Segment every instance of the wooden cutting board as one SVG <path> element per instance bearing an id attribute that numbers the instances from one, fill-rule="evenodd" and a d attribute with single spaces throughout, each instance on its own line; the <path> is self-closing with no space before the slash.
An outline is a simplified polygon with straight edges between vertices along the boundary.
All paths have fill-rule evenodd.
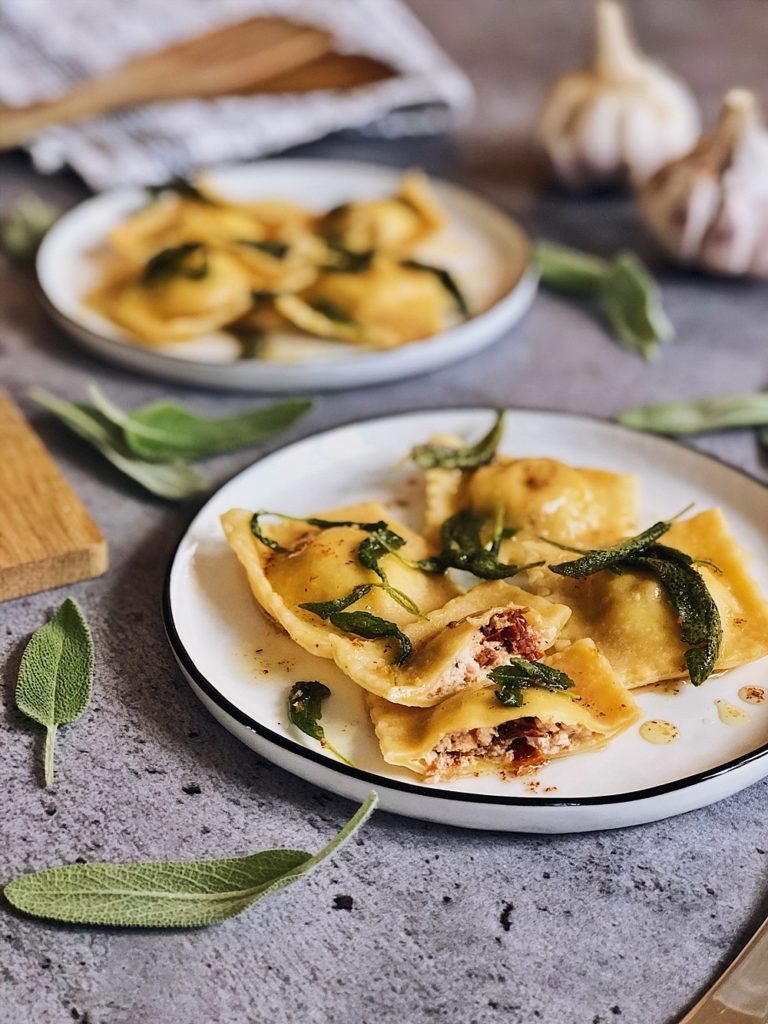
<path id="1" fill-rule="evenodd" d="M 59 471 L 45 447 L 7 394 L 0 392 L 0 601 L 25 595 L 94 577 L 106 571 L 108 563 L 106 542 L 98 527 Z"/>

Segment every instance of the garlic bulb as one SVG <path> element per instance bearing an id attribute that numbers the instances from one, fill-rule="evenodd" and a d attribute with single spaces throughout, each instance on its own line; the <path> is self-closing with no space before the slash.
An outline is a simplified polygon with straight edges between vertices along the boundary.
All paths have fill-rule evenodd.
<path id="1" fill-rule="evenodd" d="M 595 54 L 589 68 L 568 73 L 555 83 L 545 101 L 538 124 L 537 137 L 561 182 L 570 187 L 610 184 L 629 180 L 635 184 L 641 182 L 667 161 L 688 151 L 697 139 L 699 131 L 699 113 L 693 96 L 683 83 L 641 53 L 631 38 L 624 10 L 618 0 L 596 0 L 597 33 Z"/>
<path id="2" fill-rule="evenodd" d="M 664 248 L 676 259 L 717 273 L 768 277 L 768 135 L 761 120 L 754 94 L 737 88 L 726 95 L 719 121 L 714 131 L 703 136 L 689 154 L 666 165 L 645 183 L 639 194 L 641 209 L 647 224 Z"/>

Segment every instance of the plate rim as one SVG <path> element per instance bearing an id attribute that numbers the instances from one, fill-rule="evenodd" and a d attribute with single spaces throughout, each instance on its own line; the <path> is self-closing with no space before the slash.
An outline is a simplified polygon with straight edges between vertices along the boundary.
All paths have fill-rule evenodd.
<path id="1" fill-rule="evenodd" d="M 218 708 L 259 737 L 291 753 L 356 780 L 422 798 L 509 808 L 546 807 L 554 808 L 595 807 L 636 803 L 697 787 L 728 774 L 768 755 L 768 742 L 727 762 L 661 785 L 626 792 L 587 797 L 502 796 L 451 791 L 385 777 L 328 758 L 304 744 L 275 732 L 231 702 L 197 666 L 182 641 L 175 624 L 171 596 L 171 578 L 178 554 L 193 522 L 221 490 L 265 459 L 287 448 L 350 426 L 361 425 L 423 413 L 475 412 L 493 414 L 497 409 L 472 403 L 465 405 L 455 403 L 448 407 L 415 406 L 390 413 L 351 417 L 266 452 L 222 482 L 188 518 L 172 551 L 164 575 L 161 612 L 164 629 L 172 652 L 183 671 Z M 572 419 L 609 427 L 627 435 L 648 437 L 649 433 L 632 428 L 602 416 L 537 406 L 538 407 L 504 408 L 505 412 L 527 413 Z M 764 490 L 768 490 L 768 484 L 752 472 L 735 465 L 720 456 L 694 448 L 673 437 L 657 434 L 650 434 L 656 441 L 710 461 L 750 480 Z"/>
<path id="2" fill-rule="evenodd" d="M 529 232 L 518 219 L 491 198 L 459 181 L 429 174 L 429 179 L 439 187 L 479 203 L 498 216 L 519 235 L 522 246 L 521 270 L 513 284 L 486 309 L 438 333 L 401 347 L 401 354 L 414 348 L 421 352 L 431 352 L 446 335 L 454 336 L 475 324 L 483 325 L 489 315 L 496 314 L 521 294 L 526 297 L 523 312 L 514 323 L 522 318 L 535 297 L 539 277 L 534 258 L 534 244 Z M 97 346 L 103 358 L 125 366 L 120 354 L 143 350 L 142 346 L 101 333 L 59 306 L 47 289 L 42 267 L 45 260 L 46 244 L 62 223 L 85 207 L 100 203 L 108 198 L 141 191 L 142 185 L 125 185 L 102 191 L 85 198 L 63 213 L 43 239 L 34 260 L 35 279 L 48 313 L 71 335 L 87 335 L 90 340 L 87 346 L 92 352 Z M 296 167 L 300 165 L 345 168 L 351 173 L 360 168 L 402 176 L 409 169 L 375 161 L 298 157 L 247 161 L 215 165 L 201 172 L 212 176 L 250 169 L 273 169 L 280 164 Z M 378 369 L 389 365 L 388 358 L 394 353 L 375 350 L 330 362 L 301 361 L 295 366 L 304 371 L 329 367 L 343 373 L 359 367 L 375 374 Z M 188 360 L 147 347 L 146 352 L 158 368 L 139 368 L 144 374 L 173 373 L 175 368 L 190 365 L 203 371 L 224 369 L 236 364 L 211 362 L 204 360 Z M 269 390 L 274 384 L 270 377 L 260 388 L 257 381 L 245 386 L 247 390 Z M 492 340 L 477 347 L 477 352 L 501 339 L 503 332 L 494 332 Z M 291 369 L 295 364 L 265 363 L 280 370 Z M 471 354 L 467 353 L 440 365 L 447 365 Z M 395 379 L 411 373 L 408 368 Z M 82 337 L 74 338 L 83 345 Z M 353 385 L 340 385 L 346 389 Z"/>

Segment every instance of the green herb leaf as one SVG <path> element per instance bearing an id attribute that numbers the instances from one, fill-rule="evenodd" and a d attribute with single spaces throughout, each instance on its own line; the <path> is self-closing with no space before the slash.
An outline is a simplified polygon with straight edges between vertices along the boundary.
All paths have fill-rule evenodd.
<path id="1" fill-rule="evenodd" d="M 144 285 L 156 283 L 156 281 L 176 276 L 181 276 L 191 280 L 199 280 L 205 278 L 208 273 L 208 249 L 200 242 L 187 242 L 174 247 L 164 248 L 151 257 L 145 266 L 139 281 Z"/>
<path id="2" fill-rule="evenodd" d="M 492 462 L 503 436 L 505 415 L 503 411 L 497 411 L 494 424 L 488 433 L 473 445 L 458 448 L 439 444 L 428 444 L 420 445 L 412 449 L 409 458 L 423 469 L 441 468 L 456 469 L 474 469 Z"/>
<path id="3" fill-rule="evenodd" d="M 591 549 L 578 559 L 550 565 L 549 569 L 556 574 L 573 578 L 582 579 L 604 569 L 609 569 L 637 554 L 640 554 L 671 528 L 672 521 L 659 521 L 643 532 L 604 549 Z M 566 550 L 575 550 L 550 540 L 542 538 L 554 546 Z"/>
<path id="4" fill-rule="evenodd" d="M 238 239 L 237 244 L 258 250 L 278 260 L 284 259 L 290 250 L 290 246 L 286 243 L 271 239 L 256 240 Z"/>
<path id="5" fill-rule="evenodd" d="M 399 648 L 399 653 L 395 660 L 396 665 L 401 666 L 412 652 L 412 645 L 408 636 L 401 632 L 395 623 L 384 619 L 364 611 L 348 612 L 341 611 L 331 614 L 328 619 L 335 627 L 345 632 L 351 633 L 365 639 L 374 640 L 392 638 L 396 640 Z"/>
<path id="6" fill-rule="evenodd" d="M 656 355 L 661 345 L 672 340 L 675 334 L 674 328 L 663 309 L 659 289 L 646 267 L 633 253 L 622 253 L 610 262 L 569 248 L 549 243 L 539 243 L 536 255 L 543 285 L 574 295 L 594 298 L 598 303 L 614 335 L 624 347 L 649 359 Z"/>
<path id="7" fill-rule="evenodd" d="M 89 628 L 78 605 L 68 597 L 62 604 L 51 619 L 33 634 L 24 651 L 19 670 L 16 693 L 16 703 L 19 710 L 46 728 L 45 761 L 45 785 L 52 786 L 54 779 L 54 751 L 56 734 L 58 725 L 74 722 L 86 709 L 91 700 L 93 675 L 93 645 Z"/>
<path id="8" fill-rule="evenodd" d="M 12 206 L 0 229 L 0 249 L 12 256 L 24 259 L 31 259 L 35 254 L 44 236 L 60 215 L 60 210 L 44 201 L 35 194 L 28 193 L 20 196 Z"/>
<path id="9" fill-rule="evenodd" d="M 337 242 L 328 239 L 327 244 L 330 261 L 323 265 L 322 269 L 327 272 L 348 273 L 359 273 L 367 271 L 371 266 L 375 257 L 375 251 L 370 249 L 357 252 L 346 248 Z"/>
<path id="10" fill-rule="evenodd" d="M 298 606 L 326 620 L 336 612 L 343 611 L 369 593 L 376 584 L 364 584 L 353 589 L 348 595 L 335 599 L 323 602 L 305 602 Z"/>
<path id="11" fill-rule="evenodd" d="M 555 243 L 539 242 L 535 250 L 535 259 L 539 271 L 541 283 L 546 287 L 576 295 L 585 296 L 596 295 L 609 268 L 609 263 L 605 260 Z"/>
<path id="12" fill-rule="evenodd" d="M 323 530 L 340 527 L 355 527 L 367 532 L 377 532 L 388 529 L 386 522 L 380 521 L 369 523 L 350 521 L 327 520 L 315 517 L 304 518 L 262 509 L 254 513 L 251 520 L 251 532 L 259 541 L 277 553 L 288 553 L 289 549 L 282 547 L 275 541 L 265 535 L 259 521 L 261 517 L 270 516 L 286 521 L 306 523 Z"/>
<path id="13" fill-rule="evenodd" d="M 658 433 L 676 435 L 692 434 L 738 427 L 758 427 L 768 425 L 768 394 L 740 394 L 682 402 L 673 402 L 642 406 L 623 412 L 616 417 L 618 422 L 635 429 Z"/>
<path id="14" fill-rule="evenodd" d="M 267 348 L 267 335 L 263 329 L 256 327 L 247 327 L 235 325 L 230 325 L 226 330 L 238 343 L 241 349 L 239 358 L 245 360 L 261 359 L 265 356 Z"/>
<path id="15" fill-rule="evenodd" d="M 352 325 L 356 324 L 354 318 L 344 309 L 331 301 L 323 300 L 316 300 L 311 304 L 313 309 L 330 320 L 340 323 Z"/>
<path id="16" fill-rule="evenodd" d="M 156 199 L 164 193 L 174 193 L 180 197 L 208 205 L 221 205 L 212 198 L 206 195 L 188 180 L 178 176 L 174 176 L 167 182 L 157 185 L 146 186 L 145 190 L 152 199 Z"/>
<path id="17" fill-rule="evenodd" d="M 374 809 L 377 799 L 375 791 L 366 800 L 354 816 L 320 852 L 313 856 L 301 851 L 281 849 L 270 850 L 244 857 L 202 861 L 186 861 L 120 865 L 108 864 L 77 864 L 47 869 L 20 877 L 5 886 L 4 896 L 17 909 L 32 916 L 78 924 L 158 928 L 191 927 L 214 924 L 239 914 L 259 899 L 295 881 L 337 850 L 362 826 Z"/>
<path id="18" fill-rule="evenodd" d="M 153 494 L 171 500 L 184 500 L 195 496 L 208 489 L 208 481 L 195 469 L 177 462 L 159 463 L 148 463 L 139 458 L 130 450 L 125 442 L 122 430 L 105 417 L 96 408 L 61 401 L 51 394 L 40 389 L 33 389 L 30 393 L 31 398 L 54 415 L 73 432 L 94 446 L 112 465 Z"/>
<path id="19" fill-rule="evenodd" d="M 482 579 L 494 580 L 508 578 L 526 569 L 543 564 L 539 562 L 520 565 L 503 563 L 498 560 L 498 551 L 502 538 L 507 531 L 496 525 L 490 545 L 486 546 L 482 539 L 482 530 L 489 517 L 475 513 L 470 509 L 462 509 L 446 520 L 441 529 L 442 551 L 437 555 L 424 559 L 417 563 L 418 567 L 430 572 L 444 572 L 450 568 L 466 571 Z"/>
<path id="20" fill-rule="evenodd" d="M 383 588 L 395 602 L 401 605 L 405 610 L 414 615 L 421 616 L 420 610 L 414 601 L 406 594 L 391 584 L 386 573 L 380 562 L 383 557 L 389 554 L 397 555 L 398 550 L 405 544 L 404 538 L 385 526 L 382 530 L 373 533 L 361 543 L 357 551 L 357 559 L 363 567 L 372 571 L 379 577 Z"/>
<path id="21" fill-rule="evenodd" d="M 435 275 L 442 286 L 453 300 L 460 314 L 465 318 L 469 316 L 469 308 L 466 300 L 453 275 L 446 269 L 412 259 L 405 259 L 400 261 L 402 266 L 407 269 L 427 272 Z"/>
<path id="22" fill-rule="evenodd" d="M 601 286 L 601 304 L 605 315 L 615 335 L 628 350 L 637 352 L 647 359 L 655 357 L 663 344 L 672 340 L 675 335 L 674 328 L 663 309 L 659 289 L 649 272 L 637 257 L 630 253 L 622 253 L 613 263 Z"/>
<path id="23" fill-rule="evenodd" d="M 96 387 L 90 387 L 90 395 L 94 405 L 101 414 L 122 430 L 126 442 L 131 451 L 145 459 L 159 462 L 176 460 L 191 461 L 255 444 L 293 425 L 313 406 L 310 399 L 293 399 L 224 419 L 206 419 L 198 416 L 179 404 L 168 401 L 160 401 L 127 413 L 117 407 Z"/>
<path id="24" fill-rule="evenodd" d="M 512 707 L 521 707 L 524 703 L 524 689 L 531 687 L 545 689 L 554 692 L 561 692 L 574 686 L 573 680 L 565 673 L 543 663 L 517 657 L 506 665 L 498 666 L 489 673 L 489 678 L 500 686 L 494 693 L 501 704 Z"/>
<path id="25" fill-rule="evenodd" d="M 288 712 L 291 723 L 302 732 L 316 740 L 343 762 L 352 767 L 352 763 L 330 744 L 326 738 L 324 729 L 320 722 L 322 714 L 322 702 L 331 695 L 331 690 L 323 684 L 317 681 L 301 681 L 294 684 L 291 688 L 288 699 Z"/>

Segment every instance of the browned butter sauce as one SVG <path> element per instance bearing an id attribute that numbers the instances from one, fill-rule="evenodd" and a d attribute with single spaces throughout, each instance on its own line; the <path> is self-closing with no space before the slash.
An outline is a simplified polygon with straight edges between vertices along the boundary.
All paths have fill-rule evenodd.
<path id="1" fill-rule="evenodd" d="M 651 743 L 660 745 L 674 742 L 679 736 L 679 729 L 672 723 L 668 721 L 659 719 L 651 719 L 641 724 L 639 731 L 642 738 Z"/>
<path id="2" fill-rule="evenodd" d="M 733 726 L 742 724 L 749 720 L 749 714 L 745 711 L 729 702 L 722 699 L 716 699 L 715 703 L 718 713 L 720 719 L 724 724 Z"/>
<path id="3" fill-rule="evenodd" d="M 759 686 L 744 686 L 739 689 L 738 694 L 739 699 L 748 704 L 757 705 L 765 703 L 766 699 L 766 692 L 764 688 Z"/>

